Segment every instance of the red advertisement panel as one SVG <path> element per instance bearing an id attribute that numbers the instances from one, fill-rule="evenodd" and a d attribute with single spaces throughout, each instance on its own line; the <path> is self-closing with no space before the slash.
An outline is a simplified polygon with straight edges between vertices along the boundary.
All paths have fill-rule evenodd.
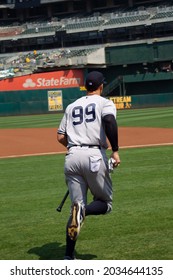
<path id="1" fill-rule="evenodd" d="M 34 90 L 60 88 L 66 88 L 79 87 L 84 85 L 84 81 L 83 72 L 82 70 L 63 70 L 65 71 L 60 71 L 50 72 L 44 73 L 34 74 L 18 77 L 2 80 L 0 82 L 0 90 L 2 91 L 6 91 L 27 90 Z"/>

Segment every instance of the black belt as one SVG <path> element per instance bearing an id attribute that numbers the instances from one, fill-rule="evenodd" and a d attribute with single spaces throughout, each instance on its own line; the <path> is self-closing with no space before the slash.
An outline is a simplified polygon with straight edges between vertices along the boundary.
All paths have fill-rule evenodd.
<path id="1" fill-rule="evenodd" d="M 73 145 L 68 148 L 70 149 L 72 147 L 83 147 L 94 148 L 101 149 L 101 146 L 99 145 L 89 145 L 83 144 L 81 145 Z"/>

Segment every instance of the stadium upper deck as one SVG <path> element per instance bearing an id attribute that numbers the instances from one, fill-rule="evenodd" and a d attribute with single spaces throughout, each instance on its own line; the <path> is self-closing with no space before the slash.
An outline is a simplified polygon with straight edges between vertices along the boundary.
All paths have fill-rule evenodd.
<path id="1" fill-rule="evenodd" d="M 146 0 L 88 0 L 77 0 L 73 1 L 67 0 L 0 0 L 0 19 L 1 25 L 4 21 L 7 22 L 12 22 L 17 21 L 21 22 L 41 18 L 62 17 L 70 15 L 74 15 L 79 14 L 82 16 L 92 13 L 96 12 L 117 11 L 126 11 L 130 9 L 143 8 L 149 6 L 170 5 L 173 1 L 169 1 L 153 0 L 152 1 Z"/>
<path id="2" fill-rule="evenodd" d="M 173 40 L 173 1 L 163 1 L 131 0 L 126 1 L 114 0 L 107 0 L 99 1 L 95 0 L 83 1 L 73 1 L 19 0 L 0 0 L 0 43 L 1 70 L 6 70 L 3 65 L 16 66 L 13 62 L 18 63 L 17 70 L 22 63 L 22 71 L 32 71 L 35 66 L 35 61 L 32 56 L 34 50 L 43 52 L 48 49 L 54 49 L 59 52 L 52 53 L 54 57 L 41 57 L 38 52 L 36 58 L 40 68 L 49 65 L 67 65 L 67 59 L 69 64 L 79 62 L 79 56 L 82 56 L 81 62 L 88 63 L 91 59 L 93 48 L 102 48 L 107 45 L 132 42 L 136 43 L 142 41 L 157 38 L 169 38 Z M 24 58 L 20 61 L 13 56 L 11 59 L 8 54 L 17 53 L 26 52 L 27 56 L 19 57 Z M 87 50 L 86 54 L 79 52 L 75 55 L 75 59 L 72 58 L 74 48 Z M 23 63 L 26 57 L 30 59 L 30 63 Z M 8 63 L 3 57 L 8 55 Z M 105 60 L 102 54 L 102 63 Z"/>
<path id="3" fill-rule="evenodd" d="M 91 9 L 91 1 L 84 1 L 87 8 L 84 12 L 80 5 L 81 1 L 51 1 L 54 3 L 42 4 L 42 1 L 34 1 L 35 5 L 41 5 L 38 7 L 15 8 L 13 0 L 6 1 L 13 3 L 11 9 L 7 8 L 4 4 L 0 6 L 1 19 L 0 22 L 0 39 L 1 43 L 0 48 L 1 53 L 28 51 L 35 49 L 43 49 L 80 46 L 87 46 L 135 40 L 173 36 L 173 1 L 164 2 L 164 1 L 93 1 Z M 98 2 L 102 3 L 99 12 L 95 12 L 98 10 Z M 61 6 L 66 8 L 66 13 L 62 13 Z M 141 6 L 142 3 L 146 3 L 146 6 Z M 29 0 L 25 3 L 33 3 Z M 162 6 L 157 6 L 161 2 Z M 126 8 L 123 7 L 126 2 Z M 59 12 L 56 11 L 58 7 Z"/>

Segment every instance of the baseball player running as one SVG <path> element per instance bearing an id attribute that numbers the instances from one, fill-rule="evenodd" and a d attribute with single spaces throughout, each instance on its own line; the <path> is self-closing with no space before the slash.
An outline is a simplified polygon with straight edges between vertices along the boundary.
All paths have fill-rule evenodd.
<path id="1" fill-rule="evenodd" d="M 71 208 L 69 220 L 68 219 L 66 230 L 66 249 L 64 259 L 71 260 L 75 260 L 75 249 L 76 241 L 79 235 L 81 227 L 86 216 L 91 215 L 97 215 L 109 213 L 112 209 L 112 183 L 108 166 L 108 159 L 106 155 L 106 149 L 108 148 L 107 137 L 112 147 L 112 152 L 111 157 L 114 161 L 113 168 L 117 167 L 120 163 L 120 159 L 118 151 L 118 131 L 116 119 L 116 108 L 113 102 L 101 96 L 103 89 L 103 85 L 105 81 L 103 74 L 97 71 L 92 71 L 86 76 L 85 86 L 87 90 L 87 95 L 78 99 L 67 107 L 58 129 L 57 140 L 68 149 L 65 159 L 65 164 L 64 168 L 66 181 L 69 191 L 71 202 Z M 89 188 L 93 196 L 93 201 L 89 204 L 87 204 L 87 192 Z"/>

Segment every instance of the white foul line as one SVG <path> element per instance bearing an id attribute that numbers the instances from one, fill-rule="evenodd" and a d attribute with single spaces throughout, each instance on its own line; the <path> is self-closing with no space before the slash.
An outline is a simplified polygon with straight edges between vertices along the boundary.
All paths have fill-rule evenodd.
<path id="1" fill-rule="evenodd" d="M 0 155 L 0 159 L 11 158 L 17 158 L 24 157 L 37 156 L 50 155 L 63 154 L 67 152 L 65 149 L 64 151 L 58 152 L 51 152 L 37 153 L 27 154 L 17 155 L 1 156 Z M 164 146 L 168 146 L 173 145 L 173 143 L 162 143 L 158 144 L 146 144 L 138 145 L 124 146 L 120 146 L 120 149 L 137 148 L 147 147 Z"/>
<path id="2" fill-rule="evenodd" d="M 124 146 L 120 147 L 121 149 L 132 148 L 148 147 L 161 146 L 168 146 L 173 145 L 173 143 L 160 143 L 156 144 L 144 144 L 138 145 Z"/>

